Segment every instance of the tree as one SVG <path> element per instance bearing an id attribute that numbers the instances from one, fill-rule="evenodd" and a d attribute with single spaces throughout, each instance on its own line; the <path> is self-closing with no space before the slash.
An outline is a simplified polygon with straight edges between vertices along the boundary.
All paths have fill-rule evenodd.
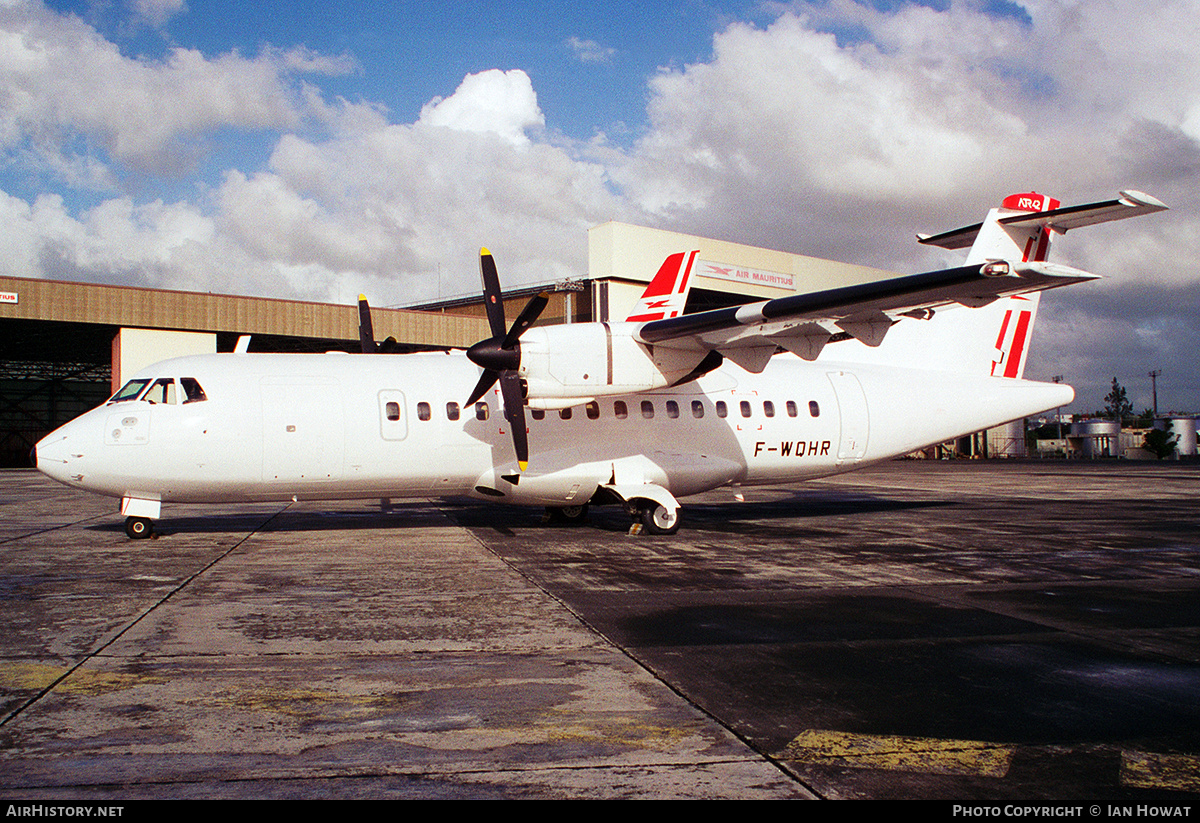
<path id="1" fill-rule="evenodd" d="M 1106 403 L 1105 414 L 1115 420 L 1120 421 L 1133 414 L 1133 407 L 1127 396 L 1125 388 L 1120 385 L 1115 376 L 1112 381 L 1112 388 L 1110 392 L 1104 399 Z"/>
<path id="2" fill-rule="evenodd" d="M 1157 456 L 1160 460 L 1169 456 L 1175 451 L 1179 436 L 1171 433 L 1171 424 L 1168 423 L 1166 429 L 1153 429 L 1147 432 L 1144 438 L 1143 447 Z"/>

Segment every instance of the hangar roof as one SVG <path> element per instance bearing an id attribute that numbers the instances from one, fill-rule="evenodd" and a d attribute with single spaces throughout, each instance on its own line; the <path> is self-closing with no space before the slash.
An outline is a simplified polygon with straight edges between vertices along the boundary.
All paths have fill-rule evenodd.
<path id="1" fill-rule="evenodd" d="M 350 340 L 358 340 L 358 306 L 252 297 L 0 276 L 0 320 L 17 319 L 162 329 Z M 489 335 L 484 318 L 372 307 L 372 322 L 377 340 L 392 336 L 403 343 L 430 347 L 466 347 Z"/>

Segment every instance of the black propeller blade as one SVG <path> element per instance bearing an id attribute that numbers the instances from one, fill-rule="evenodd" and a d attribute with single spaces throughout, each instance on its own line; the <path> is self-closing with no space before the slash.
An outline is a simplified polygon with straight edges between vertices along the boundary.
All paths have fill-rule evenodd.
<path id="1" fill-rule="evenodd" d="M 549 302 L 549 294 L 543 292 L 532 298 L 511 326 L 507 329 L 495 260 L 485 247 L 480 254 L 480 266 L 486 312 L 492 337 L 474 344 L 467 352 L 468 359 L 485 370 L 466 404 L 472 405 L 499 381 L 503 402 L 503 413 L 511 429 L 519 467 L 524 472 L 528 463 L 528 445 L 523 398 L 518 373 L 521 357 L 519 338 L 536 320 Z"/>
<path id="2" fill-rule="evenodd" d="M 360 342 L 363 354 L 386 353 L 393 353 L 397 347 L 397 342 L 395 338 L 390 336 L 380 344 L 376 344 L 374 340 L 373 329 L 369 305 L 365 295 L 360 294 L 358 303 L 359 313 L 359 322 Z"/>
<path id="3" fill-rule="evenodd" d="M 372 322 L 367 297 L 361 293 L 358 300 L 360 341 L 363 354 L 369 354 L 376 353 L 377 349 L 374 339 Z"/>

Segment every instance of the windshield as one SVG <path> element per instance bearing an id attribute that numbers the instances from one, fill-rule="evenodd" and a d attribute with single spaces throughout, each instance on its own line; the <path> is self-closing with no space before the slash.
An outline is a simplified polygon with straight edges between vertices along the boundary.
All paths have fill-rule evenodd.
<path id="1" fill-rule="evenodd" d="M 145 387 L 151 381 L 148 379 L 135 379 L 128 382 L 110 399 L 109 403 L 132 400 L 136 399 Z"/>

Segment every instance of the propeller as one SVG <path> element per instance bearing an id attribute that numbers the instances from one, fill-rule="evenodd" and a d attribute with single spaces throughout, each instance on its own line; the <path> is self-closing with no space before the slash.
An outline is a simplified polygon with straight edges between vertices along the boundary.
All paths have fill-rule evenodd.
<path id="1" fill-rule="evenodd" d="M 531 298 L 512 325 L 507 329 L 496 265 L 493 256 L 485 247 L 480 251 L 480 267 L 486 313 L 492 337 L 476 343 L 468 349 L 467 356 L 474 363 L 485 370 L 467 402 L 468 406 L 474 404 L 499 381 L 503 403 L 503 414 L 511 430 L 519 467 L 522 472 L 527 468 L 529 452 L 524 410 L 524 402 L 518 374 L 521 358 L 519 337 L 533 324 L 549 302 L 549 293 L 543 292 Z"/>
<path id="2" fill-rule="evenodd" d="M 359 329 L 361 346 L 363 354 L 386 353 L 391 353 L 396 350 L 397 342 L 395 338 L 390 336 L 380 344 L 376 344 L 374 340 L 373 327 L 370 310 L 366 296 L 360 293 L 358 302 L 359 314 Z"/>

